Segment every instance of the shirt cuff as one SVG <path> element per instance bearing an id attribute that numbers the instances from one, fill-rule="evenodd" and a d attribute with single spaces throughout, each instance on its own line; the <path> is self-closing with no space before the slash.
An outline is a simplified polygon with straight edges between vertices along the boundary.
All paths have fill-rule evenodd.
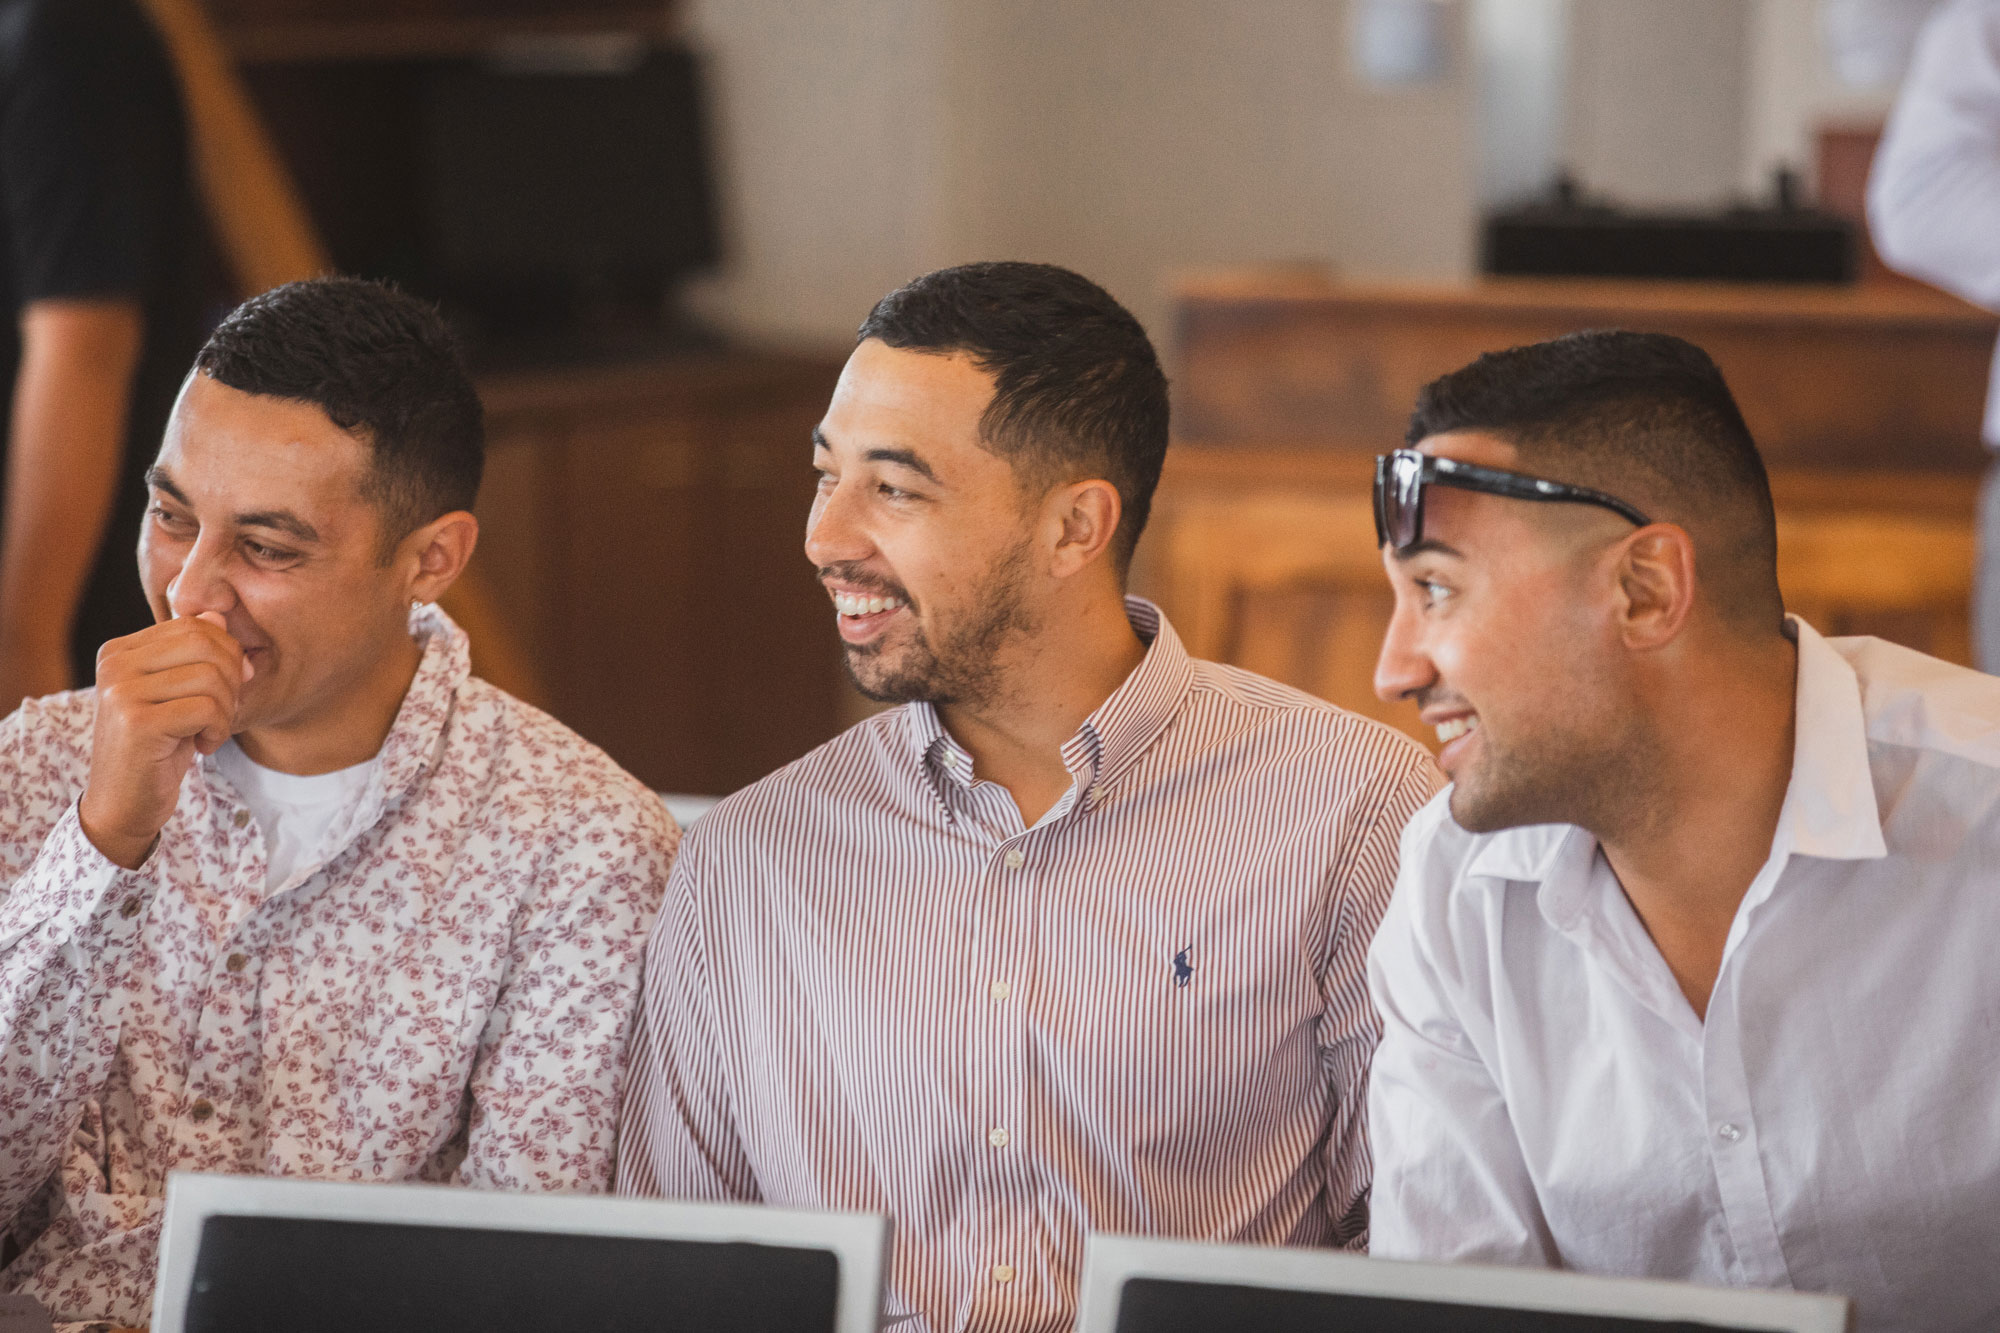
<path id="1" fill-rule="evenodd" d="M 80 800 L 71 803 L 43 843 L 41 852 L 0 901 L 0 948 L 8 947 L 30 932 L 52 928 L 55 940 L 68 941 L 90 931 L 110 943 L 136 936 L 153 895 L 154 877 L 147 872 L 158 855 L 157 845 L 137 872 L 112 863 L 90 840 L 80 825 Z"/>

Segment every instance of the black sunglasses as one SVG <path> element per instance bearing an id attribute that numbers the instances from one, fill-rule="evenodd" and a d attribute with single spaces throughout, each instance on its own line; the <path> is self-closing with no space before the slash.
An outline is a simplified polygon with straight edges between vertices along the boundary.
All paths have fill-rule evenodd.
<path id="1" fill-rule="evenodd" d="M 1440 485 L 1532 501 L 1582 503 L 1607 508 L 1643 528 L 1652 522 L 1642 511 L 1610 495 L 1586 488 L 1402 449 L 1376 458 L 1374 489 L 1374 514 L 1378 544 L 1389 544 L 1398 554 L 1422 541 L 1424 493 L 1427 486 Z"/>

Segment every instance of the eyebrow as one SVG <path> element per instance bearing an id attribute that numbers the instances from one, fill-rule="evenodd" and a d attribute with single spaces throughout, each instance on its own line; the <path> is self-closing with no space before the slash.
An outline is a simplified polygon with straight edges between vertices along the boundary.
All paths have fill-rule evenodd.
<path id="1" fill-rule="evenodd" d="M 887 448 L 875 448 L 867 451 L 864 456 L 868 461 L 892 463 L 908 468 L 934 483 L 938 480 L 930 465 L 913 451 L 907 449 Z"/>
<path id="2" fill-rule="evenodd" d="M 284 533 L 301 542 L 318 543 L 322 538 L 315 527 L 288 509 L 243 512 L 234 516 L 233 521 L 237 527 L 267 528 Z M 164 493 L 182 505 L 192 507 L 192 503 L 164 470 L 154 465 L 144 474 L 147 485 Z"/>
<path id="3" fill-rule="evenodd" d="M 863 456 L 866 461 L 896 464 L 915 472 L 933 483 L 938 483 L 939 479 L 929 464 L 913 450 L 902 448 L 877 447 L 866 451 Z M 812 433 L 814 448 L 831 450 L 831 446 L 821 429 L 815 427 Z"/>
<path id="4" fill-rule="evenodd" d="M 1436 554 L 1461 559 L 1465 558 L 1462 552 L 1443 542 L 1433 539 L 1427 538 L 1394 553 L 1394 557 L 1400 564 L 1425 554 Z"/>

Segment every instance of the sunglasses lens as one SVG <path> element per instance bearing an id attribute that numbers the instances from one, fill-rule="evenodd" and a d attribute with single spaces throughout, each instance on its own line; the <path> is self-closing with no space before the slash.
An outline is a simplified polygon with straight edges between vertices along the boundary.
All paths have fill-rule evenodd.
<path id="1" fill-rule="evenodd" d="M 1394 511 L 1395 522 L 1390 525 L 1392 541 L 1396 550 L 1402 550 L 1420 540 L 1423 496 L 1423 456 L 1405 452 L 1397 454 L 1395 472 L 1397 502 Z"/>
<path id="2" fill-rule="evenodd" d="M 1378 544 L 1386 544 L 1398 552 L 1420 538 L 1423 457 L 1408 450 L 1377 458 L 1374 504 Z"/>
<path id="3" fill-rule="evenodd" d="M 1373 512 L 1378 548 L 1388 541 L 1388 525 L 1386 511 L 1391 460 L 1390 456 L 1377 456 L 1375 463 L 1373 494 Z"/>

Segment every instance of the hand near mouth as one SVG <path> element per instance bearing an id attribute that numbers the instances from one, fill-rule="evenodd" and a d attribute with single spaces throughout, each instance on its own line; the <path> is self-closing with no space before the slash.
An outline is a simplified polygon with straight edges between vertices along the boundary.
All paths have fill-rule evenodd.
<path id="1" fill-rule="evenodd" d="M 78 813 L 85 835 L 111 861 L 132 870 L 142 865 L 178 802 L 180 787 L 197 753 L 212 754 L 234 735 L 242 688 L 255 673 L 240 644 L 228 633 L 222 616 L 213 612 L 163 622 L 106 644 L 99 652 L 96 711 L 90 772 Z"/>

